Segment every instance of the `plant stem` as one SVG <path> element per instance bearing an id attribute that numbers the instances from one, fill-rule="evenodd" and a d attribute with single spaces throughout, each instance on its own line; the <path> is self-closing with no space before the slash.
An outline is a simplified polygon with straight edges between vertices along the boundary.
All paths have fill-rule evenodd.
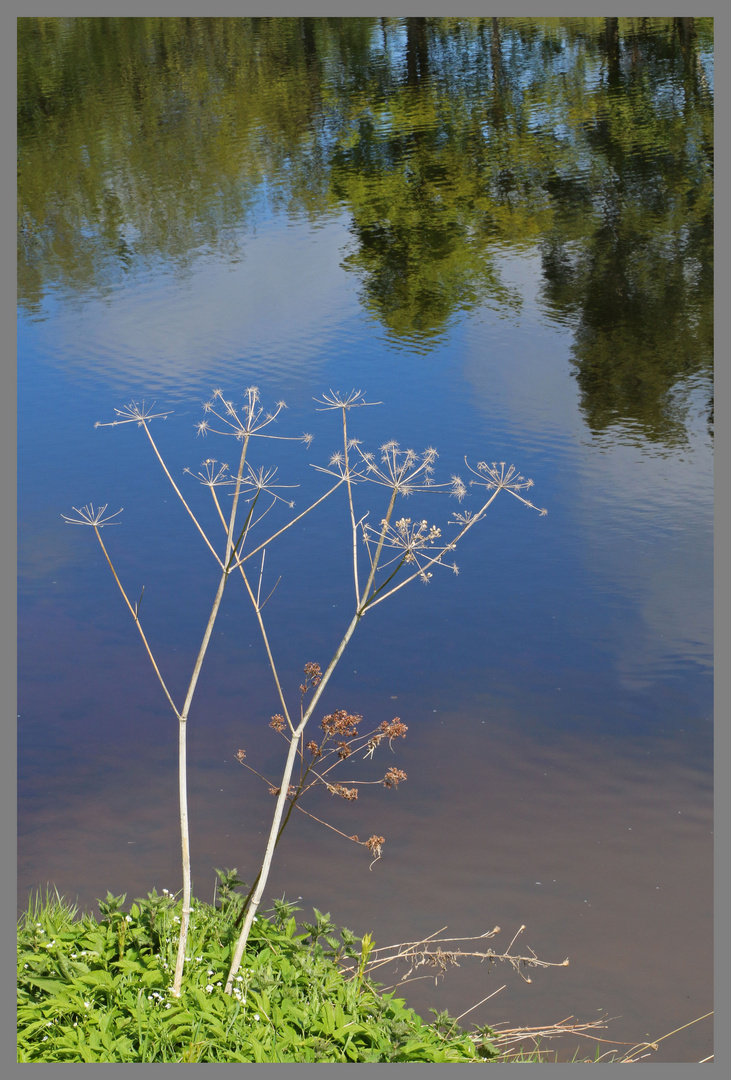
<path id="1" fill-rule="evenodd" d="M 179 718 L 178 756 L 179 760 L 179 793 L 183 887 L 183 898 L 177 956 L 172 992 L 174 996 L 180 996 L 181 990 L 191 906 L 190 846 L 187 795 L 187 720 L 203 662 L 219 610 L 226 582 L 231 571 L 229 565 L 233 551 L 233 534 L 243 472 L 248 444 L 248 435 L 244 441 L 237 476 L 237 480 L 228 527 L 225 557 L 222 563 L 223 570 L 188 688 L 183 708 Z"/>
<path id="2" fill-rule="evenodd" d="M 137 610 L 131 603 L 121 583 L 100 535 L 99 529 L 95 527 L 95 533 L 116 582 L 132 615 L 161 686 L 177 718 L 180 719 L 180 714 L 173 700 L 163 679 L 146 637 L 142 629 Z"/>
<path id="3" fill-rule="evenodd" d="M 266 887 L 275 848 L 279 838 L 284 808 L 297 755 L 299 741 L 331 676 L 342 656 L 366 608 L 368 596 L 373 584 L 388 525 L 395 505 L 397 494 L 395 488 L 392 493 L 368 580 L 355 613 L 313 696 L 311 701 L 298 726 L 290 734 L 288 751 L 259 878 L 250 901 L 234 952 L 224 992 L 231 995 L 235 976 L 238 972 L 251 928 Z M 258 611 L 262 630 L 263 624 Z"/>
<path id="4" fill-rule="evenodd" d="M 179 792 L 183 889 L 183 899 L 177 959 L 172 992 L 176 996 L 180 996 L 189 921 L 191 894 L 190 852 L 187 794 L 187 763 L 186 748 L 188 715 L 215 621 L 219 610 L 228 572 L 224 571 L 221 578 L 188 688 L 184 705 L 179 720 L 178 754 L 179 758 Z"/>

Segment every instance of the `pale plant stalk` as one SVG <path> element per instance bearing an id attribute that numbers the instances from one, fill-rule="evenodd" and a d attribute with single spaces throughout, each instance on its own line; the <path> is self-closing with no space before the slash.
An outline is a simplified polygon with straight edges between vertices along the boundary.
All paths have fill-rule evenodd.
<path id="1" fill-rule="evenodd" d="M 238 566 L 243 570 L 236 558 L 236 552 L 245 541 L 259 495 L 254 497 L 239 540 L 235 546 L 233 538 L 249 441 L 248 433 L 244 438 L 236 479 L 232 506 L 227 523 L 222 513 L 214 488 L 211 489 L 217 509 L 222 518 L 227 534 L 225 555 L 223 561 L 216 557 L 223 570 L 191 678 L 182 711 L 179 715 L 178 759 L 179 763 L 179 790 L 183 884 L 183 893 L 178 947 L 172 993 L 180 997 L 183 976 L 191 907 L 190 843 L 187 798 L 187 720 L 200 673 L 220 607 L 226 583 L 231 572 Z M 148 431 L 148 436 L 169 479 L 191 516 L 196 520 L 171 476 Z M 203 534 L 211 550 L 216 552 Z"/>
<path id="2" fill-rule="evenodd" d="M 234 533 L 251 431 L 244 432 L 231 509 L 227 521 L 212 484 L 210 488 L 215 506 L 226 532 L 226 546 L 223 561 L 219 556 L 173 478 L 150 432 L 148 423 L 143 418 L 140 423 L 167 478 L 221 568 L 222 572 L 188 687 L 182 710 L 178 710 L 168 690 L 140 624 L 137 611 L 130 602 L 115 571 L 96 526 L 95 531 L 116 581 L 133 616 L 157 676 L 179 722 L 178 753 L 179 802 L 183 891 L 179 938 L 172 992 L 174 996 L 180 996 L 183 976 L 192 898 L 189 821 L 187 794 L 187 721 L 200 674 L 212 633 L 220 608 L 226 583 L 232 570 L 239 568 L 252 597 L 242 564 L 244 559 L 237 556 L 246 541 L 259 494 L 255 495 L 239 539 L 234 544 Z M 250 557 L 295 524 L 330 495 L 343 481 L 339 480 L 333 487 L 299 515 L 246 557 Z M 254 603 L 273 670 L 273 662 L 257 602 Z M 253 409 L 249 416 L 249 426 L 252 426 Z"/>
<path id="3" fill-rule="evenodd" d="M 233 981 L 239 969 L 251 928 L 265 890 L 279 833 L 290 784 L 296 761 L 300 738 L 317 705 L 330 677 L 347 646 L 361 617 L 361 612 L 357 611 L 314 693 L 311 701 L 300 722 L 289 736 L 289 747 L 283 771 L 281 786 L 278 794 L 258 882 L 249 902 L 245 919 L 234 951 L 225 989 L 226 993 L 230 995 L 232 991 Z"/>
<path id="4" fill-rule="evenodd" d="M 252 925 L 264 893 L 271 867 L 297 756 L 300 740 L 330 678 L 352 637 L 365 609 L 365 604 L 359 599 L 356 605 L 356 611 L 343 637 L 318 685 L 314 690 L 313 696 L 298 725 L 294 729 L 289 714 L 285 712 L 290 729 L 288 752 L 257 884 L 250 898 L 245 918 L 235 947 L 224 992 L 231 995 L 234 979 L 239 970 Z M 371 571 L 362 598 L 367 601 L 368 592 L 372 588 L 383 543 L 396 501 L 396 491 L 392 491 L 378 546 L 372 564 Z M 284 706 L 284 697 L 275 664 L 268 643 L 260 609 L 254 601 L 253 594 L 247 582 L 247 588 L 255 608 L 266 646 L 270 665 Z M 348 471 L 348 485 L 352 532 L 357 537 L 357 531 Z M 343 408 L 343 434 L 346 451 L 348 439 L 345 413 Z M 356 595 L 358 589 L 357 568 L 355 574 Z"/>
<path id="5" fill-rule="evenodd" d="M 347 419 L 347 410 L 343 406 L 342 415 L 345 471 L 347 478 L 347 486 L 352 535 L 353 553 L 353 566 L 356 607 L 360 602 L 357 544 L 357 526 L 355 516 L 348 454 Z"/>
<path id="6" fill-rule="evenodd" d="M 150 432 L 148 424 L 143 416 L 139 423 L 144 428 L 149 441 L 170 483 L 222 570 L 214 600 L 188 686 L 182 710 L 178 710 L 169 692 L 140 623 L 138 611 L 131 603 L 123 588 L 99 533 L 99 528 L 95 525 L 95 532 L 114 577 L 133 617 L 157 676 L 179 723 L 178 753 L 179 803 L 183 892 L 178 947 L 172 993 L 180 997 L 184 967 L 192 897 L 189 823 L 187 793 L 187 722 L 200 673 L 220 607 L 225 586 L 232 567 L 234 548 L 233 538 L 250 434 L 244 435 L 231 510 L 227 522 L 223 519 L 227 534 L 224 560 L 220 558 L 174 480 Z M 219 514 L 221 510 L 213 488 L 211 489 Z M 253 512 L 253 504 L 247 519 L 247 527 Z"/>
<path id="7" fill-rule="evenodd" d="M 341 641 L 298 724 L 295 728 L 287 710 L 281 683 L 270 647 L 258 601 L 244 574 L 245 584 L 256 613 L 279 696 L 290 731 L 289 745 L 263 859 L 255 885 L 250 895 L 244 921 L 235 947 L 225 988 L 227 995 L 232 993 L 233 983 L 241 964 L 249 935 L 266 887 L 276 846 L 280 838 L 285 807 L 303 733 L 323 693 L 332 673 L 340 660 L 366 610 L 391 596 L 406 584 L 418 577 L 424 578 L 429 567 L 441 562 L 445 550 L 452 550 L 470 529 L 483 518 L 488 508 L 506 484 L 495 483 L 495 489 L 477 513 L 464 520 L 457 536 L 436 555 L 422 564 L 417 571 L 407 576 L 403 581 L 384 592 L 406 561 L 406 555 L 400 559 L 396 568 L 380 586 L 376 587 L 376 575 L 399 491 L 399 482 L 394 480 L 385 517 L 382 521 L 375 552 L 371 559 L 370 571 L 363 592 L 359 592 L 357 558 L 357 525 L 352 495 L 351 472 L 348 459 L 347 408 L 342 406 L 345 477 L 347 482 L 350 519 L 354 545 L 354 581 L 356 597 L 356 609 Z M 529 505 L 527 501 L 517 494 L 519 500 Z"/>
<path id="8" fill-rule="evenodd" d="M 261 423 L 257 389 L 247 390 L 246 425 L 241 422 L 232 404 L 217 390 L 205 409 L 230 429 L 219 434 L 236 434 L 243 443 L 238 469 L 233 481 L 235 488 L 230 512 L 226 518 L 214 490 L 217 479 L 212 473 L 202 479 L 209 487 L 226 536 L 225 555 L 221 559 L 173 479 L 150 432 L 148 421 L 168 414 L 155 414 L 133 403 L 124 410 L 115 410 L 120 418 L 112 424 L 135 422 L 143 428 L 167 477 L 222 571 L 212 607 L 187 689 L 182 710 L 178 710 L 163 679 L 139 620 L 139 604 L 131 604 L 101 539 L 99 528 L 116 516 L 104 518 L 105 506 L 95 513 L 93 505 L 77 512 L 81 520 L 65 518 L 73 523 L 93 525 L 98 540 L 137 627 L 156 674 L 180 725 L 178 750 L 183 897 L 177 959 L 172 992 L 180 997 L 191 908 L 190 848 L 187 797 L 187 722 L 197 684 L 230 573 L 239 568 L 255 612 L 289 730 L 289 746 L 264 856 L 250 899 L 226 984 L 226 992 L 230 994 L 267 883 L 274 852 L 292 808 L 284 816 L 294 768 L 305 729 L 365 610 L 389 597 L 418 576 L 427 581 L 429 567 L 442 562 L 444 553 L 453 550 L 467 531 L 482 518 L 499 491 L 504 488 L 529 507 L 533 505 L 517 493 L 522 486 L 511 479 L 515 471 L 479 463 L 476 482 L 495 491 L 475 515 L 457 516 L 462 527 L 456 537 L 430 557 L 420 531 L 404 539 L 402 522 L 393 531 L 391 521 L 398 495 L 433 486 L 430 477 L 435 450 L 425 451 L 420 465 L 412 451 L 407 451 L 399 464 L 400 451 L 394 442 L 382 448 L 385 471 L 375 466 L 372 455 L 363 455 L 356 442 L 349 445 L 346 414 L 349 408 L 367 404 L 356 390 L 345 400 L 331 393 L 324 404 L 342 408 L 344 465 L 334 486 L 291 521 L 244 557 L 243 550 L 249 531 L 269 510 L 254 519 L 254 511 L 261 492 L 269 489 L 262 470 L 258 479 L 246 462 L 249 439 L 276 418 L 284 403 Z M 347 486 L 353 549 L 353 572 L 356 604 L 352 618 L 325 672 L 321 675 L 307 708 L 300 707 L 300 722 L 295 726 L 289 713 L 262 616 L 261 581 L 265 548 L 333 493 L 345 481 Z M 379 532 L 371 538 L 363 526 L 371 569 L 362 592 L 359 585 L 357 540 L 364 519 L 356 522 L 352 488 L 353 481 L 373 479 L 391 490 L 387 511 Z M 375 582 L 385 544 L 404 548 L 395 568 L 379 586 Z M 243 528 L 234 542 L 238 504 L 245 484 L 255 490 Z M 256 597 L 243 568 L 243 562 L 262 550 L 262 565 Z M 406 562 L 415 562 L 419 568 L 391 588 L 387 588 Z M 350 466 L 349 447 L 355 446 L 365 466 L 365 472 L 356 471 Z M 212 407 L 218 400 L 235 423 Z M 206 420 L 197 426 L 200 434 L 212 429 Z M 460 498 L 465 489 L 457 477 L 452 480 L 458 485 Z M 371 555 L 371 545 L 377 536 L 375 553 Z M 403 542 L 393 545 L 398 532 Z M 245 480 L 244 469 L 249 468 L 249 478 Z M 483 480 L 486 471 L 491 481 Z"/>
<path id="9" fill-rule="evenodd" d="M 179 498 L 214 557 L 221 567 L 224 565 L 190 507 L 178 487 L 168 469 L 151 434 L 147 423 L 143 423 L 142 425 L 154 451 L 169 481 Z M 242 459 L 241 468 L 243 468 L 243 457 Z"/>
<path id="10" fill-rule="evenodd" d="M 230 571 L 225 570 L 221 577 L 208 622 L 191 677 L 182 710 L 178 710 L 166 685 L 141 625 L 137 608 L 131 603 L 120 581 L 100 534 L 98 527 L 94 526 L 94 530 L 115 580 L 132 615 L 158 679 L 179 723 L 178 752 L 179 796 L 183 896 L 178 951 L 172 992 L 176 996 L 180 996 L 191 905 L 190 845 L 187 797 L 187 760 L 186 743 L 187 721 L 197 683 L 219 609 L 226 581 Z"/>
<path id="11" fill-rule="evenodd" d="M 191 907 L 191 880 L 189 824 L 187 794 L 187 721 L 200 673 L 220 607 L 225 587 L 229 574 L 236 516 L 249 438 L 244 439 L 237 475 L 235 491 L 228 525 L 225 555 L 223 562 L 216 556 L 223 569 L 207 624 L 192 673 L 182 710 L 179 716 L 178 760 L 179 770 L 179 797 L 183 891 L 179 938 L 172 992 L 174 996 L 180 996 L 183 976 Z M 171 483 L 187 509 L 187 504 L 173 480 L 148 431 L 148 436 Z M 211 550 L 216 554 L 210 543 L 203 534 Z"/>
<path id="12" fill-rule="evenodd" d="M 398 493 L 396 487 L 392 490 L 369 575 L 361 595 L 358 591 L 357 554 L 357 525 L 353 506 L 350 475 L 347 459 L 348 438 L 345 407 L 343 411 L 343 434 L 351 525 L 354 541 L 354 575 L 356 594 L 356 610 L 350 623 L 297 726 L 293 728 L 289 713 L 285 712 L 290 729 L 289 746 L 265 851 L 256 886 L 250 898 L 243 925 L 236 943 L 224 992 L 231 995 L 235 976 L 239 970 L 250 932 L 266 887 L 276 846 L 281 832 L 280 828 L 301 738 L 333 672 L 340 660 L 369 604 L 368 599 L 374 584 L 378 565 Z M 283 704 L 284 700 L 280 682 L 268 642 L 261 614 L 247 581 L 247 588 L 255 608 L 266 646 L 271 669 Z"/>
<path id="13" fill-rule="evenodd" d="M 131 603 L 120 581 L 100 534 L 99 528 L 95 525 L 94 530 L 98 540 L 114 578 L 131 613 L 160 684 L 177 718 L 180 719 L 180 714 L 172 698 L 163 678 L 140 622 L 138 608 Z"/>

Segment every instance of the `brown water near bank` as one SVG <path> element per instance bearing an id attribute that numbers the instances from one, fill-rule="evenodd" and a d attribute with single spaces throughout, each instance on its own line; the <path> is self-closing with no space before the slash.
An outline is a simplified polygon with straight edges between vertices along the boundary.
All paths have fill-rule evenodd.
<path id="1" fill-rule="evenodd" d="M 380 945 L 429 935 L 446 925 L 450 935 L 480 934 L 499 924 L 502 932 L 490 944 L 499 952 L 525 923 L 515 949 L 533 948 L 541 959 L 559 963 L 568 956 L 570 967 L 530 971 L 530 986 L 509 968 L 465 960 L 436 984 L 431 976 L 404 986 L 401 992 L 424 1016 L 434 1007 L 458 1016 L 504 983 L 505 988 L 464 1022 L 522 1025 L 611 1017 L 607 1038 L 631 1044 L 658 1037 L 712 1009 L 712 793 L 707 772 L 694 763 L 681 734 L 663 742 L 637 739 L 630 751 L 622 740 L 557 732 L 533 739 L 513 732 L 509 707 L 486 696 L 463 702 L 462 710 L 428 717 L 418 697 L 405 695 L 392 702 L 371 701 L 371 714 L 393 709 L 410 721 L 408 735 L 395 756 L 383 752 L 383 768 L 395 762 L 410 778 L 396 790 L 362 789 L 358 804 L 343 804 L 324 794 L 307 806 L 345 831 L 386 836 L 383 857 L 369 872 L 366 852 L 296 814 L 275 863 L 267 895 L 299 898 L 306 919 L 314 905 L 359 934 L 371 931 Z M 116 732 L 92 755 L 79 752 L 72 768 L 60 769 L 41 757 L 24 778 L 17 897 L 22 908 L 29 890 L 48 881 L 89 910 L 107 889 L 133 897 L 155 888 L 179 889 L 175 731 L 165 716 L 154 717 L 156 739 L 141 751 L 135 729 L 120 716 Z M 271 801 L 233 758 L 240 743 L 275 776 L 277 737 L 268 729 L 256 733 L 225 714 L 215 728 L 192 725 L 190 798 L 195 893 L 212 900 L 215 867 L 237 867 L 242 877 L 251 876 L 263 846 Z M 710 1021 L 683 1033 L 684 1054 L 697 1060 L 709 1053 Z M 678 1051 L 669 1038 L 649 1060 L 672 1061 Z M 577 1038 L 563 1052 L 594 1052 Z M 226 696 L 212 698 L 226 714 Z"/>

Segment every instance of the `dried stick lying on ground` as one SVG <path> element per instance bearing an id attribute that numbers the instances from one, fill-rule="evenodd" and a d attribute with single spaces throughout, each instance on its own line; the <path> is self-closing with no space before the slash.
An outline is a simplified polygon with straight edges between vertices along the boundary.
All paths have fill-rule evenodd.
<path id="1" fill-rule="evenodd" d="M 502 1061 L 522 1059 L 527 1052 L 532 1058 L 556 1054 L 555 1048 L 542 1050 L 539 1045 L 541 1040 L 579 1035 L 598 1044 L 602 1043 L 611 1045 L 612 1049 L 592 1058 L 576 1058 L 577 1061 L 599 1063 L 608 1058 L 615 1063 L 635 1063 L 651 1056 L 649 1051 L 657 1051 L 659 1042 L 713 1015 L 711 1011 L 653 1041 L 634 1045 L 618 1057 L 619 1047 L 632 1045 L 627 1043 L 599 1037 L 591 1032 L 606 1029 L 613 1018 L 603 1017 L 595 1021 L 584 1023 L 572 1022 L 574 1017 L 569 1017 L 558 1023 L 544 1027 L 523 1027 L 499 1029 L 501 1025 L 491 1027 L 490 1042 L 500 1053 Z M 713 1054 L 703 1061 L 713 1060 Z M 482 1036 L 474 1035 L 475 1042 Z"/>
<path id="2" fill-rule="evenodd" d="M 408 962 L 410 966 L 404 976 L 385 990 L 391 990 L 408 982 L 432 976 L 428 975 L 411 976 L 416 969 L 426 966 L 436 970 L 435 981 L 444 974 L 449 966 L 459 966 L 460 959 L 475 958 L 490 965 L 494 962 L 509 962 L 527 983 L 532 981 L 523 969 L 535 967 L 569 966 L 568 958 L 561 962 L 547 962 L 539 959 L 529 946 L 529 956 L 511 954 L 510 949 L 525 926 L 520 927 L 504 953 L 497 953 L 491 949 L 484 951 L 470 951 L 459 949 L 443 949 L 444 945 L 466 942 L 477 942 L 493 937 L 501 931 L 499 926 L 481 935 L 453 938 L 441 938 L 437 937 L 446 927 L 423 939 L 373 949 L 363 970 L 369 977 L 379 968 L 402 961 Z M 346 966 L 345 971 L 354 970 Z"/>
<path id="3" fill-rule="evenodd" d="M 506 1028 L 500 1030 L 501 1025 L 491 1026 L 489 1041 L 499 1053 L 501 1062 L 523 1058 L 527 1051 L 530 1057 L 555 1054 L 555 1049 L 540 1050 L 540 1040 L 558 1038 L 578 1034 L 597 1042 L 608 1041 L 590 1033 L 599 1030 L 606 1030 L 610 1019 L 604 1017 L 594 1021 L 582 1023 L 577 1022 L 570 1016 L 560 1022 L 545 1026 Z M 614 1046 L 621 1045 L 614 1042 Z M 479 1038 L 476 1034 L 475 1041 Z"/>

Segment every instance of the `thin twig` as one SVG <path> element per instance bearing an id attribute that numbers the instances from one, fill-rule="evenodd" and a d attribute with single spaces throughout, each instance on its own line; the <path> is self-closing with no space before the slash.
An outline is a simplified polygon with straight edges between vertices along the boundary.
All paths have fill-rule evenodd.
<path id="1" fill-rule="evenodd" d="M 94 530 L 115 580 L 131 613 L 160 684 L 176 716 L 180 721 L 181 715 L 169 692 L 140 623 L 138 612 L 142 596 L 136 605 L 132 605 L 121 583 L 102 539 L 98 528 L 94 525 Z"/>

